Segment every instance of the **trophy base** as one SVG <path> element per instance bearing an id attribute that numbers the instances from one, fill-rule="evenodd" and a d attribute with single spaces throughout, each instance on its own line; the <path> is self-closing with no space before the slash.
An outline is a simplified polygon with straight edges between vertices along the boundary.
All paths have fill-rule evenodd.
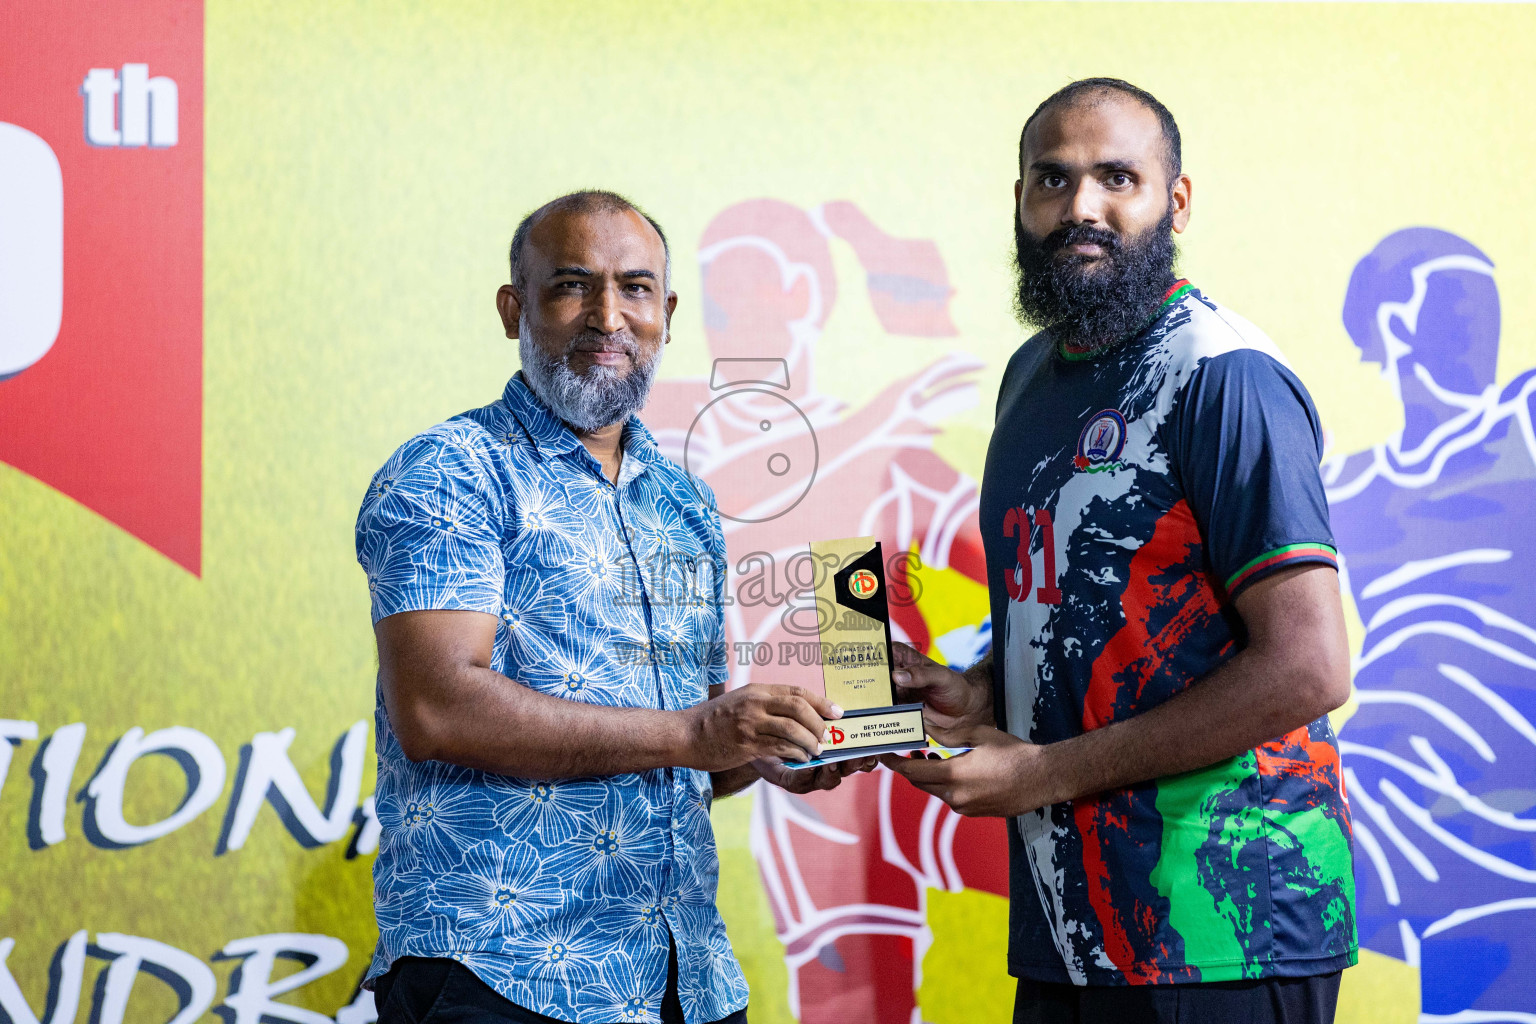
<path id="1" fill-rule="evenodd" d="M 786 762 L 785 767 L 793 769 L 809 768 L 850 759 L 920 749 L 928 745 L 922 714 L 922 703 L 882 707 L 846 710 L 843 717 L 827 724 L 833 741 L 824 745 L 822 755 L 807 762 Z"/>

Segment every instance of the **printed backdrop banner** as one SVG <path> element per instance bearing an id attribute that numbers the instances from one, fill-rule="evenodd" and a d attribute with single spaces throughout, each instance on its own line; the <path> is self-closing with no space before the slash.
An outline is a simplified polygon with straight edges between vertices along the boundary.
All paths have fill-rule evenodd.
<path id="1" fill-rule="evenodd" d="M 1010 314 L 1011 196 L 1019 126 L 1043 96 L 1075 77 L 1115 74 L 1152 90 L 1179 117 L 1195 202 L 1181 272 L 1270 333 L 1312 391 L 1328 431 L 1327 484 L 1355 653 L 1355 698 L 1336 715 L 1353 814 L 1362 963 L 1345 975 L 1341 1021 L 1526 1021 L 1536 1008 L 1536 580 L 1535 508 L 1536 213 L 1527 178 L 1536 150 L 1522 113 L 1536 86 L 1536 8 L 1515 6 L 942 3 L 586 4 L 140 0 L 102 5 L 12 0 L 0 12 L 0 1022 L 368 1022 L 375 1014 L 358 983 L 372 946 L 374 648 L 351 525 L 371 473 L 411 433 L 496 397 L 517 363 L 492 306 L 512 228 L 537 203 L 575 187 L 614 188 L 640 201 L 670 232 L 680 304 L 647 418 L 666 451 L 716 490 L 734 562 L 728 625 L 734 681 L 815 681 L 820 673 L 797 640 L 791 555 L 811 539 L 872 534 L 888 553 L 893 633 L 958 666 L 991 645 L 975 502 L 1001 367 L 1025 335 Z M 809 799 L 762 787 L 715 804 L 724 912 L 760 1024 L 940 1024 L 1007 1018 L 1005 825 L 961 818 L 881 770 Z"/>

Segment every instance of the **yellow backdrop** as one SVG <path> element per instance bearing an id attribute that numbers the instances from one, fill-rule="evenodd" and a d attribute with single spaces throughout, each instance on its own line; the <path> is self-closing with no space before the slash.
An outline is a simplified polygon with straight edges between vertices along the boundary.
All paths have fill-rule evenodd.
<path id="1" fill-rule="evenodd" d="M 1406 225 L 1440 226 L 1481 246 L 1506 284 L 1500 378 L 1536 363 L 1536 291 L 1510 285 L 1536 278 L 1536 212 L 1529 181 L 1536 148 L 1522 114 L 1536 88 L 1536 8 L 1473 5 L 792 3 L 556 4 L 209 0 L 206 13 L 204 560 L 199 578 L 61 494 L 6 466 L 0 473 L 0 717 L 37 723 L 40 741 L 73 722 L 87 730 L 69 785 L 64 840 L 34 849 L 28 838 L 38 740 L 19 741 L 0 799 L 0 936 L 15 939 L 6 966 L 40 1016 L 54 952 L 77 930 L 149 937 L 210 962 L 223 1000 L 235 961 L 212 959 L 232 939 L 288 931 L 336 936 L 350 952 L 345 965 L 282 998 L 331 1016 L 350 1000 L 373 941 L 368 855 L 346 856 L 353 835 L 306 849 L 264 804 L 243 847 L 217 853 L 244 744 L 292 726 L 291 758 L 317 802 L 323 800 L 336 741 L 372 713 L 374 660 L 365 581 L 352 556 L 353 517 L 371 472 L 412 432 L 495 397 L 517 361 L 492 309 L 512 226 L 536 203 L 578 186 L 616 189 L 640 201 L 671 233 L 680 301 L 662 376 L 707 374 L 695 246 L 708 219 L 737 201 L 768 196 L 804 207 L 850 199 L 893 236 L 934 239 L 949 269 L 957 336 L 940 340 L 888 336 L 862 296 L 839 303 L 818 350 L 820 389 L 855 406 L 949 350 L 983 359 L 980 404 L 947 422 L 939 452 L 978 478 L 1000 369 L 1024 335 L 1010 317 L 1011 190 L 1019 125 L 1043 96 L 1076 76 L 1122 76 L 1156 93 L 1180 119 L 1195 198 L 1180 269 L 1199 286 L 1270 332 L 1311 389 L 1338 451 L 1363 450 L 1401 427 L 1401 411 L 1375 367 L 1362 365 L 1339 320 L 1350 268 L 1385 235 Z M 110 851 L 88 841 L 75 797 L 119 736 L 178 725 L 214 740 L 228 771 L 217 801 L 183 828 L 140 846 Z M 971 891 L 931 894 L 921 1011 L 934 1024 L 1006 1019 L 1005 901 Z M 754 1022 L 789 1021 L 782 952 L 747 843 L 750 796 L 717 804 L 724 913 L 753 988 Z M 1346 979 L 1344 1020 L 1384 1022 L 1416 1019 L 1417 972 L 1370 954 Z M 149 757 L 134 764 L 124 799 L 129 822 L 157 822 L 179 807 L 186 778 L 172 759 Z M 170 988 L 145 979 L 134 987 L 128 1020 L 165 1021 L 178 1007 Z M 832 243 L 843 281 L 861 279 L 852 249 Z M 107 962 L 87 960 L 83 1001 Z M 371 752 L 359 795 L 372 792 Z"/>

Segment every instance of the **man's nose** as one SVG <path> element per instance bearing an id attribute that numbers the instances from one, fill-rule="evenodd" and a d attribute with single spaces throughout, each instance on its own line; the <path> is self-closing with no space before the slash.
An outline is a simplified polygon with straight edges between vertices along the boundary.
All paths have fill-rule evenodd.
<path id="1" fill-rule="evenodd" d="M 1062 221 L 1066 224 L 1098 224 L 1102 217 L 1101 196 L 1097 181 L 1090 175 L 1084 175 L 1077 182 L 1069 203 L 1063 213 Z"/>
<path id="2" fill-rule="evenodd" d="M 625 325 L 621 300 L 617 286 L 611 284 L 594 290 L 587 312 L 586 326 L 605 334 L 613 334 L 623 329 Z"/>

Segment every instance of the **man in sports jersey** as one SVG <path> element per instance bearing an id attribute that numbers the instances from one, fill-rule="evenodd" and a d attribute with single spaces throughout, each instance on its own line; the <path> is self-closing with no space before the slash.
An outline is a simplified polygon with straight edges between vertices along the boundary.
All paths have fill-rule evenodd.
<path id="1" fill-rule="evenodd" d="M 1318 471 L 1322 433 L 1308 393 L 1261 331 L 1175 277 L 1173 236 L 1189 223 L 1191 192 L 1173 116 L 1152 95 L 1114 78 L 1073 82 L 1040 105 L 1021 133 L 1016 229 L 1021 317 L 1043 328 L 1014 354 L 1003 376 L 980 504 L 996 642 L 993 655 L 961 675 L 902 649 L 896 682 L 926 701 L 933 732 L 973 751 L 944 761 L 887 757 L 890 767 L 963 814 L 1010 817 L 1010 970 L 1019 979 L 1014 1021 L 1332 1021 L 1341 970 L 1356 960 L 1351 842 L 1336 745 L 1326 715 L 1349 695 L 1349 659 L 1328 511 Z"/>

